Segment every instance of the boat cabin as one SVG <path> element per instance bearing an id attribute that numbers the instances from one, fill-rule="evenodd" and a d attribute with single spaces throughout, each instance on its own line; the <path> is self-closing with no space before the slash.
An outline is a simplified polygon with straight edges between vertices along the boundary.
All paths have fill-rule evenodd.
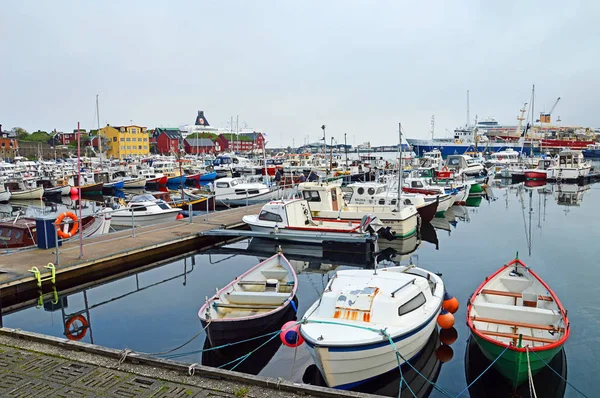
<path id="1" fill-rule="evenodd" d="M 568 149 L 564 149 L 559 153 L 558 158 L 558 164 L 560 168 L 573 168 L 577 169 L 586 166 L 583 154 L 581 151 Z"/>
<path id="2" fill-rule="evenodd" d="M 225 177 L 226 178 L 221 178 L 215 181 L 214 190 L 215 194 L 218 197 L 224 195 L 236 195 L 241 198 L 247 195 L 259 195 L 257 194 L 268 192 L 269 190 L 268 186 L 258 182 L 248 183 L 237 178 Z"/>
<path id="3" fill-rule="evenodd" d="M 422 157 L 419 160 L 419 168 L 429 168 L 431 167 L 436 168 L 443 164 L 443 160 L 441 152 L 437 149 L 432 150 L 424 152 Z"/>
<path id="4" fill-rule="evenodd" d="M 446 167 L 451 170 L 458 174 L 464 173 L 467 174 L 477 174 L 483 171 L 483 166 L 470 156 L 466 155 L 449 155 L 446 160 Z"/>
<path id="5" fill-rule="evenodd" d="M 258 220 L 263 221 L 275 222 L 283 227 L 286 226 L 298 226 L 315 225 L 312 219 L 309 205 L 307 201 L 302 199 L 291 199 L 293 200 L 277 201 L 273 201 L 264 205 L 258 217 Z"/>
<path id="6" fill-rule="evenodd" d="M 552 167 L 552 160 L 550 159 L 540 159 L 538 162 L 537 169 L 543 170 L 547 170 L 551 165 Z"/>
<path id="7" fill-rule="evenodd" d="M 495 164 L 510 164 L 519 162 L 519 152 L 515 151 L 511 148 L 505 149 L 507 150 L 497 152 L 490 155 L 490 163 Z"/>
<path id="8" fill-rule="evenodd" d="M 350 184 L 346 187 L 351 190 L 351 195 L 347 202 L 350 204 L 359 204 L 364 205 L 385 204 L 380 202 L 380 196 L 385 194 L 388 190 L 388 185 L 383 183 L 369 182 L 364 183 L 358 183 Z M 392 205 L 395 205 L 395 199 L 392 199 Z"/>
<path id="9" fill-rule="evenodd" d="M 337 211 L 341 209 L 346 205 L 342 195 L 342 191 L 339 185 L 313 182 L 299 184 L 298 189 L 302 196 L 302 198 L 308 202 L 311 211 L 328 211 L 330 210 Z"/>

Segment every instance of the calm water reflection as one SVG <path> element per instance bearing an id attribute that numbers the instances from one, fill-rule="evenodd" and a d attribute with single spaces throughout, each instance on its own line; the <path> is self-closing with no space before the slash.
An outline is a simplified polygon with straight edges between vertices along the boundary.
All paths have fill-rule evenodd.
<path id="1" fill-rule="evenodd" d="M 405 253 L 390 257 L 405 262 L 411 257 L 422 267 L 442 273 L 448 291 L 459 299 L 461 306 L 456 315 L 458 338 L 443 355 L 449 361 L 443 364 L 438 359 L 439 339 L 435 335 L 418 365 L 448 391 L 455 394 L 461 391 L 481 363 L 468 343 L 469 334 L 465 322 L 465 304 L 469 296 L 485 277 L 514 257 L 515 252 L 551 286 L 568 310 L 572 326 L 571 337 L 565 346 L 566 359 L 561 356 L 555 367 L 560 373 L 568 359 L 568 380 L 589 395 L 595 390 L 592 378 L 600 369 L 597 359 L 600 355 L 598 322 L 600 311 L 596 301 L 600 271 L 596 264 L 598 234 L 595 224 L 598 218 L 595 203 L 600 201 L 600 186 L 550 185 L 531 187 L 521 185 L 493 187 L 490 200 L 472 201 L 473 207 L 455 207 L 443 218 L 436 218 L 431 226 L 424 228 L 423 241 L 406 242 L 397 249 Z M 201 326 L 196 313 L 206 298 L 259 261 L 260 253 L 275 248 L 271 242 L 243 241 L 214 254 L 195 254 L 137 274 L 63 297 L 60 305 L 24 309 L 4 317 L 4 326 L 64 337 L 64 324 L 69 315 L 81 311 L 92 326 L 81 340 L 113 348 L 149 352 L 165 351 L 182 343 L 197 333 Z M 313 247 L 284 247 L 299 273 L 299 316 L 305 311 L 320 294 L 333 270 L 367 263 L 367 257 L 337 252 L 332 248 L 325 254 Z M 243 367 L 243 371 L 302 382 L 320 382 L 309 354 L 303 346 L 295 350 L 283 347 L 277 342 Z M 223 363 L 237 354 L 236 350 L 202 356 L 200 352 L 205 345 L 204 338 L 199 338 L 174 354 L 173 358 L 191 363 Z M 474 396 L 507 396 L 499 385 L 503 380 L 491 376 L 471 391 Z M 552 372 L 547 372 L 535 383 L 552 387 L 553 395 L 562 396 L 563 387 Z M 397 395 L 397 379 L 392 375 L 372 388 L 373 392 Z M 420 396 L 427 396 L 431 391 L 424 385 L 416 385 Z M 466 369 L 464 357 L 475 358 Z M 565 397 L 577 395 L 567 386 Z M 528 396 L 526 391 L 516 396 Z"/>

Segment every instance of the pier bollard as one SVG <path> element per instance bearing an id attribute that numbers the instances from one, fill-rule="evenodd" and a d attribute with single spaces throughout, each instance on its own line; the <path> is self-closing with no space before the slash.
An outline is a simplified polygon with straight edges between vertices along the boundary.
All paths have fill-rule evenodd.
<path id="1" fill-rule="evenodd" d="M 132 207 L 131 211 L 132 217 L 132 237 L 135 238 L 136 236 L 135 230 L 134 217 L 134 211 Z"/>

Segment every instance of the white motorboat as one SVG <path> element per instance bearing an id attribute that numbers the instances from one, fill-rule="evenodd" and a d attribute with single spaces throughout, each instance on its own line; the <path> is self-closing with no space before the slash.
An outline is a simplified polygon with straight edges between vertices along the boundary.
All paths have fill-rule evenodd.
<path id="1" fill-rule="evenodd" d="M 396 349 L 404 359 L 409 360 L 417 356 L 424 346 L 436 327 L 436 321 L 442 306 L 444 291 L 444 284 L 440 277 L 428 271 L 411 265 L 372 270 L 339 270 L 327 285 L 321 298 L 308 309 L 300 327 L 300 333 L 305 340 L 312 356 L 328 386 L 343 389 L 347 389 L 398 367 L 398 359 L 402 365 L 405 361 L 397 357 L 389 338 L 393 341 Z"/>
<path id="2" fill-rule="evenodd" d="M 367 230 L 377 231 L 384 226 L 376 217 L 366 217 L 359 222 L 339 220 L 319 221 L 313 220 L 308 201 L 299 199 L 273 201 L 265 204 L 258 215 L 247 215 L 242 218 L 243 222 L 249 225 L 252 231 L 265 232 L 274 239 L 314 243 L 321 243 L 325 241 L 348 238 L 363 239 L 368 240 L 370 235 Z"/>
<path id="3" fill-rule="evenodd" d="M 170 221 L 175 221 L 180 209 L 170 207 L 165 201 L 155 198 L 149 194 L 141 194 L 133 197 L 129 202 L 126 207 L 122 207 L 112 214 L 112 226 L 131 227 L 132 223 L 137 227 L 150 225 Z"/>
<path id="4" fill-rule="evenodd" d="M 70 195 L 71 190 L 71 186 L 68 184 L 64 185 L 61 185 L 55 186 L 48 188 L 44 188 L 44 193 L 47 195 L 55 194 L 59 194 L 62 196 L 66 196 Z"/>
<path id="5" fill-rule="evenodd" d="M 148 180 L 144 177 L 136 177 L 138 178 L 130 177 L 124 177 L 120 180 L 124 182 L 123 188 L 126 189 L 141 189 L 145 188 L 147 181 Z"/>
<path id="6" fill-rule="evenodd" d="M 449 155 L 446 160 L 446 166 L 454 175 L 454 177 L 459 177 L 463 175 L 470 176 L 480 176 L 487 175 L 487 171 L 482 164 L 476 161 L 475 159 L 468 155 Z"/>
<path id="7" fill-rule="evenodd" d="M 402 203 L 398 206 L 380 205 L 347 205 L 343 198 L 341 188 L 337 185 L 310 182 L 300 184 L 298 188 L 304 199 L 308 202 L 314 221 L 338 220 L 355 222 L 359 222 L 365 215 L 369 214 L 378 218 L 387 228 L 389 226 L 397 239 L 405 239 L 417 234 L 418 226 L 418 212 L 415 206 L 409 204 L 407 205 Z"/>
<path id="8" fill-rule="evenodd" d="M 241 179 L 237 178 L 226 177 L 215 180 L 214 187 L 214 194 L 216 197 L 217 204 L 227 206 L 240 206 L 268 201 L 291 196 L 294 194 L 294 190 L 289 188 L 284 189 L 280 188 L 275 185 L 271 186 L 258 182 L 245 182 Z"/>
<path id="9" fill-rule="evenodd" d="M 559 154 L 557 163 L 554 165 L 547 168 L 547 180 L 552 181 L 577 181 L 586 177 L 590 174 L 591 165 L 585 161 L 582 151 L 568 149 L 564 149 Z"/>

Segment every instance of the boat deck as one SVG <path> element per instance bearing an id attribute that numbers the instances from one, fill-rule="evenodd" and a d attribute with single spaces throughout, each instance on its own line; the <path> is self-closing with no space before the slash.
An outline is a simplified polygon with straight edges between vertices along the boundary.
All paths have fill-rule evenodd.
<path id="1" fill-rule="evenodd" d="M 203 232 L 216 228 L 244 228 L 242 220 L 243 215 L 259 213 L 262 204 L 216 212 L 212 212 L 208 215 L 194 216 L 191 223 L 186 219 L 142 227 L 136 227 L 134 237 L 131 229 L 123 230 L 100 236 L 83 239 L 83 258 L 80 258 L 80 247 L 78 239 L 71 239 L 59 247 L 59 260 L 57 265 L 55 249 L 46 250 L 35 248 L 14 251 L 0 255 L 0 291 L 4 297 L 17 291 L 14 288 L 25 283 L 36 284 L 30 269 L 34 266 L 41 270 L 42 278 L 50 276 L 50 271 L 43 267 L 50 263 L 56 264 L 56 280 L 65 279 L 67 274 L 77 276 L 98 271 L 100 266 L 104 268 L 110 267 L 131 268 L 164 258 L 173 256 L 190 250 L 206 248 L 226 239 L 218 236 L 202 236 Z"/>

